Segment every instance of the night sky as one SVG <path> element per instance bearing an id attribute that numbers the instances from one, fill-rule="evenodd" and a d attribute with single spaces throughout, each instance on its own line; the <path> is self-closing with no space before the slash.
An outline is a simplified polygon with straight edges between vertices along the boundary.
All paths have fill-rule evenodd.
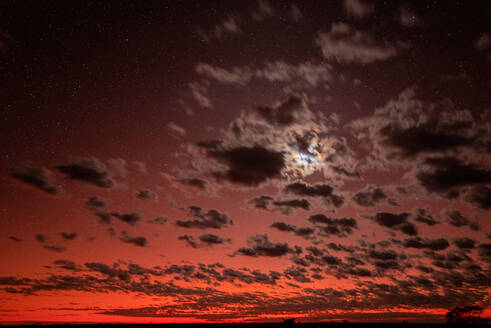
<path id="1" fill-rule="evenodd" d="M 20 1 L 0 1 L 0 322 L 263 322 L 294 318 L 300 321 L 444 321 L 445 312 L 456 306 L 476 305 L 485 308 L 484 315 L 491 315 L 491 3 L 487 1 L 372 1 L 366 0 L 310 1 Z"/>

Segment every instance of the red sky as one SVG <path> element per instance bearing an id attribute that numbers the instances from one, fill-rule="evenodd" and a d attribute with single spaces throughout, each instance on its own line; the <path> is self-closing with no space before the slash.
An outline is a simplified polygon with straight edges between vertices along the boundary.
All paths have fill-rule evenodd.
<path id="1" fill-rule="evenodd" d="M 491 190 L 490 77 L 491 54 L 490 5 L 485 1 L 462 2 L 374 1 L 363 0 L 283 2 L 263 1 L 164 4 L 158 1 L 105 3 L 87 2 L 36 4 L 9 2 L 0 5 L 0 100 L 2 110 L 0 148 L 0 322 L 162 322 L 279 321 L 290 316 L 302 321 L 339 320 L 441 322 L 450 308 L 477 304 L 489 316 L 490 297 L 491 225 L 489 218 Z"/>

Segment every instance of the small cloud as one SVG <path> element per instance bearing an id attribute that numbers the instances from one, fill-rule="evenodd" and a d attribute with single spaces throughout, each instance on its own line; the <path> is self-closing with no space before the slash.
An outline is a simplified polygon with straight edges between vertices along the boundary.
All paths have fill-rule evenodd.
<path id="1" fill-rule="evenodd" d="M 198 248 L 199 246 L 197 242 L 195 241 L 194 237 L 186 234 L 187 235 L 182 235 L 178 237 L 179 240 L 183 240 L 184 241 L 190 246 L 193 248 Z"/>
<path id="2" fill-rule="evenodd" d="M 168 130 L 170 135 L 176 138 L 181 138 L 185 136 L 186 136 L 186 130 L 173 122 L 169 122 L 167 125 Z"/>
<path id="3" fill-rule="evenodd" d="M 315 41 L 316 45 L 320 47 L 325 58 L 329 60 L 335 60 L 340 63 L 349 63 L 368 64 L 377 61 L 382 61 L 388 59 L 397 55 L 397 49 L 393 46 L 385 42 L 377 42 L 370 33 L 357 30 L 344 23 L 336 23 L 331 26 L 330 32 L 323 32 L 319 33 Z"/>
<path id="4" fill-rule="evenodd" d="M 133 244 L 136 246 L 143 247 L 147 246 L 148 243 L 146 238 L 144 237 L 133 237 L 129 235 L 127 231 L 122 231 L 122 235 L 119 239 L 124 242 L 127 243 Z"/>
<path id="5" fill-rule="evenodd" d="M 204 41 L 209 42 L 215 39 L 220 40 L 227 36 L 235 34 L 239 34 L 241 32 L 240 25 L 240 17 L 236 15 L 229 15 L 211 29 L 207 31 L 202 29 L 198 29 L 198 33 Z"/>
<path id="6" fill-rule="evenodd" d="M 374 4 L 367 2 L 369 1 L 359 0 L 344 0 L 343 2 L 343 6 L 346 13 L 350 16 L 357 18 L 362 18 L 370 15 L 374 12 L 375 6 Z"/>
<path id="7" fill-rule="evenodd" d="M 289 15 L 293 22 L 298 23 L 303 21 L 304 20 L 304 16 L 301 11 L 297 5 L 293 3 L 292 5 L 291 3 Z"/>
<path id="8" fill-rule="evenodd" d="M 75 232 L 69 233 L 64 232 L 60 233 L 60 234 L 64 240 L 73 240 L 77 238 L 78 236 L 79 235 Z"/>
<path id="9" fill-rule="evenodd" d="M 477 38 L 477 39 L 474 44 L 476 50 L 481 51 L 487 50 L 491 48 L 491 34 L 483 33 Z"/>
<path id="10" fill-rule="evenodd" d="M 107 166 L 95 158 L 83 158 L 76 162 L 71 164 L 65 165 L 61 165 L 56 167 L 59 171 L 63 173 L 69 178 L 73 180 L 83 181 L 96 186 L 104 188 L 111 188 L 116 184 L 112 178 L 112 172 L 108 170 Z"/>
<path id="11" fill-rule="evenodd" d="M 61 194 L 61 189 L 57 186 L 54 183 L 51 171 L 43 167 L 39 168 L 35 168 L 27 166 L 14 168 L 9 169 L 9 175 L 13 178 L 24 183 L 35 187 L 40 190 L 53 196 L 57 196 Z"/>
<path id="12" fill-rule="evenodd" d="M 158 195 L 154 192 L 148 189 L 142 189 L 137 192 L 137 197 L 143 199 L 148 199 L 156 201 L 158 201 Z"/>

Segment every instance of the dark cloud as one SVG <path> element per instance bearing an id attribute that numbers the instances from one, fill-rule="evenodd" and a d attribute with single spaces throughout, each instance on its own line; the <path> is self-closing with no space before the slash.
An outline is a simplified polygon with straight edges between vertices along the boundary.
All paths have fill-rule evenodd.
<path id="1" fill-rule="evenodd" d="M 79 267 L 72 261 L 64 260 L 57 260 L 53 262 L 59 268 L 71 271 L 80 271 Z"/>
<path id="2" fill-rule="evenodd" d="M 305 199 L 294 199 L 290 200 L 278 200 L 273 202 L 273 204 L 280 207 L 295 208 L 301 208 L 305 210 L 309 210 L 310 208 L 310 203 Z"/>
<path id="3" fill-rule="evenodd" d="M 56 252 L 62 252 L 66 250 L 66 248 L 64 247 L 52 245 L 43 245 L 43 249 L 44 248 L 51 251 Z"/>
<path id="4" fill-rule="evenodd" d="M 112 211 L 111 216 L 118 218 L 118 219 L 131 225 L 134 225 L 142 220 L 142 219 L 139 213 L 125 213 L 113 212 Z"/>
<path id="5" fill-rule="evenodd" d="M 194 237 L 186 234 L 178 237 L 179 240 L 183 240 L 184 241 L 190 246 L 193 248 L 198 248 L 199 246 L 197 242 L 195 241 Z"/>
<path id="6" fill-rule="evenodd" d="M 85 207 L 93 210 L 97 210 L 105 208 L 107 205 L 107 201 L 104 199 L 98 196 L 93 196 L 89 198 L 85 204 Z"/>
<path id="7" fill-rule="evenodd" d="M 477 204 L 480 208 L 487 210 L 491 209 L 491 189 L 487 186 L 474 186 L 466 196 L 465 200 L 469 202 Z"/>
<path id="8" fill-rule="evenodd" d="M 43 167 L 41 168 L 35 168 L 26 166 L 24 167 L 13 168 L 9 169 L 9 175 L 13 178 L 24 183 L 35 187 L 42 191 L 54 196 L 57 196 L 61 194 L 61 188 L 55 185 L 52 177 L 52 173 L 47 169 Z"/>
<path id="9" fill-rule="evenodd" d="M 311 205 L 310 206 L 310 202 L 305 199 L 298 199 L 276 200 L 272 196 L 262 195 L 251 200 L 247 203 L 253 204 L 254 207 L 266 210 L 280 210 L 283 214 L 287 215 L 291 214 L 292 209 L 301 208 L 305 210 L 309 210 Z"/>
<path id="10" fill-rule="evenodd" d="M 227 166 L 227 170 L 220 172 L 214 172 L 214 176 L 220 181 L 225 180 L 234 183 L 252 186 L 256 186 L 272 178 L 279 178 L 282 169 L 285 167 L 285 161 L 281 153 L 258 146 L 253 147 L 239 147 L 226 150 L 215 150 L 207 152 L 208 156 Z"/>
<path id="11" fill-rule="evenodd" d="M 137 197 L 143 199 L 150 199 L 156 201 L 158 201 L 158 195 L 154 192 L 148 189 L 142 189 L 137 192 Z"/>
<path id="12" fill-rule="evenodd" d="M 360 206 L 367 207 L 374 206 L 379 202 L 382 200 L 387 199 L 387 195 L 385 193 L 381 188 L 370 186 L 370 187 L 364 190 L 357 193 L 353 196 L 353 200 Z"/>
<path id="13" fill-rule="evenodd" d="M 475 247 L 476 241 L 470 238 L 464 237 L 462 238 L 456 238 L 453 242 L 458 248 L 463 249 L 474 249 Z"/>
<path id="14" fill-rule="evenodd" d="M 204 180 L 196 178 L 185 178 L 181 179 L 178 179 L 177 181 L 182 184 L 197 188 L 203 190 L 207 189 L 206 188 L 206 183 L 208 183 Z"/>
<path id="15" fill-rule="evenodd" d="M 406 221 L 410 217 L 410 213 L 402 213 L 396 214 L 385 212 L 379 212 L 381 213 L 376 213 L 373 219 L 380 225 L 394 230 L 398 230 L 408 235 L 417 235 L 417 230 L 414 224 Z"/>
<path id="16" fill-rule="evenodd" d="M 112 217 L 111 213 L 110 213 L 103 211 L 98 211 L 95 213 L 98 218 L 99 216 L 100 222 L 101 222 L 105 224 L 110 224 L 111 222 L 111 217 Z"/>
<path id="17" fill-rule="evenodd" d="M 487 184 L 491 183 L 491 171 L 477 168 L 471 164 L 463 164 L 461 161 L 454 157 L 434 157 L 425 159 L 425 164 L 431 168 L 428 172 L 420 172 L 417 177 L 421 184 L 429 191 L 445 194 L 450 198 L 458 196 L 458 191 L 454 188 L 483 184 Z"/>
<path id="18" fill-rule="evenodd" d="M 36 234 L 35 236 L 35 240 L 41 243 L 45 243 L 48 239 L 48 237 L 46 235 L 42 234 Z"/>
<path id="19" fill-rule="evenodd" d="M 263 234 L 259 234 L 254 236 L 249 237 L 247 241 L 249 248 L 244 247 L 239 249 L 236 253 L 248 256 L 252 256 L 257 257 L 257 256 L 276 257 L 280 257 L 288 253 L 292 252 L 292 250 L 287 243 L 273 243 L 269 240 L 267 235 Z"/>
<path id="20" fill-rule="evenodd" d="M 6 238 L 15 242 L 21 242 L 24 240 L 15 236 L 10 236 Z"/>
<path id="21" fill-rule="evenodd" d="M 491 263 L 491 243 L 483 243 L 478 246 L 478 254 L 480 258 L 484 261 L 488 263 Z"/>
<path id="22" fill-rule="evenodd" d="M 480 229 L 479 224 L 476 222 L 471 221 L 466 217 L 462 215 L 459 211 L 455 210 L 450 210 L 445 212 L 445 215 L 447 219 L 447 222 L 451 225 L 457 227 L 469 226 L 469 228 L 476 231 Z"/>
<path id="23" fill-rule="evenodd" d="M 283 191 L 289 193 L 291 193 L 302 196 L 315 197 L 321 197 L 327 202 L 325 203 L 331 204 L 338 208 L 344 203 L 344 199 L 341 195 L 334 194 L 334 190 L 331 186 L 324 184 L 308 185 L 301 182 L 296 182 L 286 186 Z"/>
<path id="24" fill-rule="evenodd" d="M 254 198 L 249 201 L 250 204 L 253 204 L 254 207 L 257 208 L 268 210 L 270 204 L 274 199 L 273 197 L 265 195 L 261 195 L 261 196 Z"/>
<path id="25" fill-rule="evenodd" d="M 286 268 L 284 271 L 284 276 L 288 279 L 293 279 L 301 283 L 308 283 L 313 281 L 308 277 L 307 270 L 304 268 L 291 266 L 293 267 Z"/>
<path id="26" fill-rule="evenodd" d="M 270 227 L 274 228 L 280 230 L 278 231 L 292 232 L 296 235 L 301 236 L 308 236 L 313 234 L 314 233 L 314 229 L 307 227 L 297 228 L 299 227 L 282 222 L 274 222 Z"/>
<path id="27" fill-rule="evenodd" d="M 199 236 L 199 240 L 204 243 L 209 245 L 216 244 L 222 244 L 228 241 L 230 241 L 230 239 L 225 239 L 214 234 L 206 234 Z"/>
<path id="28" fill-rule="evenodd" d="M 347 234 L 353 233 L 353 229 L 357 229 L 357 221 L 353 218 L 331 218 L 326 216 L 322 214 L 317 214 L 309 217 L 308 220 L 312 223 L 319 226 L 320 229 L 323 234 L 331 235 L 335 235 L 339 237 L 346 237 Z"/>
<path id="29" fill-rule="evenodd" d="M 78 236 L 79 235 L 75 232 L 69 233 L 64 232 L 60 233 L 60 234 L 64 240 L 73 240 L 77 238 Z"/>
<path id="30" fill-rule="evenodd" d="M 122 235 L 119 239 L 124 242 L 133 244 L 136 246 L 144 247 L 147 246 L 148 243 L 146 238 L 144 237 L 133 237 L 128 234 L 128 232 L 124 231 L 122 231 Z"/>
<path id="31" fill-rule="evenodd" d="M 146 222 L 154 224 L 162 225 L 169 221 L 169 219 L 163 216 L 159 216 L 155 218 Z"/>
<path id="32" fill-rule="evenodd" d="M 209 228 L 220 229 L 228 225 L 233 225 L 234 223 L 231 218 L 230 218 L 225 214 L 213 209 L 208 211 L 209 212 L 204 213 L 201 207 L 197 206 L 189 206 L 189 216 L 195 219 L 185 220 L 176 220 L 176 225 L 181 227 L 188 228 L 208 229 Z"/>
<path id="33" fill-rule="evenodd" d="M 381 136 L 384 138 L 384 142 L 393 147 L 399 148 L 403 156 L 408 157 L 413 157 L 418 154 L 424 152 L 432 153 L 445 151 L 459 147 L 468 146 L 474 142 L 475 138 L 458 134 L 459 130 L 465 128 L 465 125 L 461 126 L 454 125 L 453 129 L 448 126 L 436 126 L 435 123 L 429 123 L 405 129 L 395 124 L 385 126 L 380 131 Z"/>
<path id="34" fill-rule="evenodd" d="M 82 181 L 92 184 L 99 187 L 106 188 L 111 188 L 116 184 L 112 178 L 112 172 L 108 170 L 107 166 L 95 158 L 83 158 L 77 162 L 67 165 L 61 165 L 56 167 L 59 171 L 67 175 L 70 179 Z"/>
<path id="35" fill-rule="evenodd" d="M 436 251 L 447 249 L 449 246 L 449 244 L 447 240 L 442 238 L 434 239 L 423 239 L 419 237 L 412 237 L 414 238 L 409 238 L 405 240 L 404 245 L 405 247 L 412 248 L 416 248 L 420 249 L 425 248 Z"/>
<path id="36" fill-rule="evenodd" d="M 417 210 L 416 208 L 416 213 L 414 219 L 415 221 L 427 224 L 428 226 L 432 226 L 440 223 L 440 222 L 434 219 L 432 215 L 427 209 L 419 208 Z"/>

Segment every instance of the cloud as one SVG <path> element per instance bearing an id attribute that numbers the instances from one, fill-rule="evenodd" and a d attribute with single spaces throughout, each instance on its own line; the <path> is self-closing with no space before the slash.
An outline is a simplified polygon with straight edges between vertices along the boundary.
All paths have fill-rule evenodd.
<path id="1" fill-rule="evenodd" d="M 329 181 L 347 178 L 345 172 L 355 172 L 357 162 L 354 157 L 354 153 L 347 145 L 346 138 L 327 134 L 326 131 L 337 129 L 334 117 L 327 118 L 319 113 L 312 112 L 307 105 L 306 99 L 293 96 L 284 101 L 275 103 L 271 106 L 259 106 L 253 110 L 243 111 L 221 134 L 220 139 L 216 140 L 198 142 L 195 147 L 188 147 L 188 153 L 192 159 L 189 165 L 193 170 L 190 174 L 195 175 L 197 171 L 208 178 L 214 177 L 219 184 L 227 182 L 244 186 L 257 186 L 270 180 L 278 178 L 292 180 L 298 179 L 320 171 Z"/>
<path id="2" fill-rule="evenodd" d="M 480 229 L 479 225 L 475 220 L 474 222 L 470 221 L 467 217 L 463 216 L 459 211 L 455 210 L 450 210 L 445 212 L 445 216 L 447 220 L 448 223 L 453 226 L 458 227 L 469 226 L 469 228 L 476 231 Z"/>
<path id="3" fill-rule="evenodd" d="M 247 243 L 249 247 L 243 247 L 237 250 L 236 254 L 240 254 L 248 256 L 259 257 L 257 256 L 276 257 L 280 257 L 288 253 L 292 252 L 292 250 L 287 243 L 274 243 L 269 240 L 267 234 L 258 234 L 248 238 Z"/>
<path id="4" fill-rule="evenodd" d="M 295 182 L 288 185 L 282 190 L 287 193 L 292 193 L 296 195 L 312 197 L 322 197 L 326 203 L 331 204 L 338 208 L 344 203 L 344 197 L 333 192 L 334 190 L 330 185 L 324 184 L 320 184 L 308 185 L 302 182 Z"/>
<path id="5" fill-rule="evenodd" d="M 80 269 L 73 261 L 65 260 L 56 260 L 52 263 L 58 266 L 56 267 L 63 269 L 76 272 L 80 271 Z"/>
<path id="6" fill-rule="evenodd" d="M 187 220 L 176 220 L 175 224 L 180 227 L 187 228 L 209 229 L 208 228 L 220 229 L 228 225 L 234 225 L 234 221 L 225 214 L 218 211 L 214 209 L 209 210 L 205 213 L 201 207 L 197 206 L 189 206 L 189 216 L 193 219 Z"/>
<path id="7" fill-rule="evenodd" d="M 148 242 L 146 238 L 144 237 L 133 237 L 128 234 L 128 232 L 124 231 L 122 231 L 122 236 L 119 237 L 120 240 L 126 243 L 135 244 L 133 245 L 143 247 L 147 246 Z"/>
<path id="8" fill-rule="evenodd" d="M 343 6 L 346 13 L 350 16 L 358 18 L 362 18 L 370 15 L 374 12 L 375 6 L 375 5 L 364 0 L 344 0 L 343 2 Z"/>
<path id="9" fill-rule="evenodd" d="M 122 178 L 126 178 L 128 173 L 127 170 L 126 166 L 127 164 L 126 160 L 120 158 L 118 159 L 110 159 L 107 161 L 112 171 Z"/>
<path id="10" fill-rule="evenodd" d="M 39 168 L 35 168 L 26 166 L 25 167 L 9 168 L 9 175 L 13 178 L 24 183 L 35 187 L 40 190 L 53 196 L 57 196 L 61 194 L 61 188 L 55 185 L 53 180 L 52 173 L 48 169 L 43 167 Z"/>
<path id="11" fill-rule="evenodd" d="M 434 219 L 432 215 L 429 211 L 428 209 L 418 208 L 417 210 L 416 208 L 416 213 L 414 219 L 415 221 L 427 224 L 428 226 L 432 226 L 440 223 L 440 222 Z"/>
<path id="12" fill-rule="evenodd" d="M 489 263 L 491 262 L 491 243 L 483 243 L 478 246 L 478 254 L 481 259 L 486 262 Z"/>
<path id="13" fill-rule="evenodd" d="M 357 30 L 343 23 L 336 23 L 331 26 L 330 32 L 320 32 L 315 40 L 315 44 L 321 48 L 323 56 L 329 60 L 335 60 L 340 63 L 352 63 L 365 64 L 388 59 L 397 55 L 397 49 L 393 46 L 386 43 L 376 41 L 371 34 Z"/>
<path id="14" fill-rule="evenodd" d="M 197 242 L 195 241 L 194 237 L 186 234 L 178 237 L 179 240 L 183 240 L 184 241 L 190 246 L 193 248 L 198 248 L 199 246 Z"/>
<path id="15" fill-rule="evenodd" d="M 95 158 L 81 158 L 78 162 L 67 165 L 61 165 L 56 167 L 59 171 L 63 173 L 69 178 L 75 180 L 83 181 L 96 186 L 104 188 L 111 188 L 116 184 L 112 178 L 112 172 L 108 170 L 107 166 Z"/>
<path id="16" fill-rule="evenodd" d="M 491 207 L 491 188 L 487 186 L 474 186 L 474 187 L 470 189 L 465 198 L 466 201 L 477 204 L 479 207 L 485 210 L 489 210 Z"/>
<path id="17" fill-rule="evenodd" d="M 21 242 L 24 240 L 20 238 L 15 236 L 9 236 L 6 238 L 15 242 Z"/>
<path id="18" fill-rule="evenodd" d="M 321 83 L 325 83 L 330 82 L 333 78 L 330 70 L 330 66 L 326 64 L 316 64 L 309 62 L 300 63 L 297 65 L 293 65 L 281 60 L 280 61 L 266 62 L 265 66 L 256 70 L 255 72 L 255 76 L 271 82 L 278 82 L 287 83 L 296 88 L 304 88 L 315 87 Z"/>
<path id="19" fill-rule="evenodd" d="M 43 245 L 43 248 L 53 252 L 59 252 L 57 253 L 63 252 L 67 249 L 64 247 L 52 245 Z"/>
<path id="20" fill-rule="evenodd" d="M 271 5 L 269 1 L 265 0 L 258 0 L 257 10 L 256 8 L 252 13 L 252 18 L 256 21 L 263 21 L 268 17 L 273 17 L 277 15 L 276 11 L 275 10 Z"/>
<path id="21" fill-rule="evenodd" d="M 46 235 L 42 234 L 36 234 L 35 236 L 35 240 L 41 243 L 45 243 L 47 241 L 48 237 Z"/>
<path id="22" fill-rule="evenodd" d="M 228 241 L 230 241 L 230 239 L 226 239 L 218 236 L 214 234 L 205 234 L 200 236 L 199 235 L 199 240 L 204 243 L 208 245 L 218 244 L 222 244 Z"/>
<path id="23" fill-rule="evenodd" d="M 274 126 L 287 126 L 299 121 L 301 119 L 300 116 L 304 111 L 304 104 L 302 99 L 297 97 L 290 97 L 286 102 L 282 103 L 277 106 L 273 107 L 257 107 L 256 112 L 259 116 L 262 119 Z"/>
<path id="24" fill-rule="evenodd" d="M 207 182 L 205 180 L 197 178 L 181 178 L 183 179 L 178 179 L 177 181 L 182 184 L 193 187 L 198 189 L 205 190 Z"/>
<path id="25" fill-rule="evenodd" d="M 220 40 L 227 36 L 241 33 L 240 24 L 239 26 L 240 20 L 240 16 L 229 15 L 211 29 L 207 31 L 200 29 L 199 28 L 198 33 L 203 40 L 207 42 L 211 42 L 212 40 L 216 39 Z"/>
<path id="26" fill-rule="evenodd" d="M 475 247 L 476 241 L 470 238 L 464 237 L 462 238 L 457 238 L 452 242 L 460 249 L 474 249 Z"/>
<path id="27" fill-rule="evenodd" d="M 85 207 L 92 210 L 99 210 L 103 209 L 107 206 L 107 202 L 105 199 L 98 196 L 91 196 L 93 197 L 89 197 L 85 204 Z"/>
<path id="28" fill-rule="evenodd" d="M 142 219 L 139 213 L 125 213 L 113 212 L 112 211 L 111 216 L 118 218 L 118 219 L 131 225 L 134 225 L 142 220 Z"/>
<path id="29" fill-rule="evenodd" d="M 169 219 L 163 216 L 159 216 L 151 220 L 146 221 L 149 223 L 160 225 L 162 225 L 169 221 Z"/>
<path id="30" fill-rule="evenodd" d="M 170 135 L 176 138 L 180 138 L 185 137 L 187 133 L 185 129 L 182 127 L 178 125 L 173 122 L 170 122 L 166 124 Z"/>
<path id="31" fill-rule="evenodd" d="M 137 197 L 143 199 L 150 199 L 156 201 L 158 201 L 158 195 L 154 192 L 148 189 L 142 189 L 137 192 Z"/>
<path id="32" fill-rule="evenodd" d="M 64 232 L 60 233 L 60 234 L 64 240 L 73 240 L 77 238 L 78 236 L 79 235 L 75 232 L 69 233 Z"/>
<path id="33" fill-rule="evenodd" d="M 298 23 L 304 21 L 304 19 L 305 19 L 303 14 L 299 8 L 294 2 L 292 5 L 291 3 L 289 15 L 293 22 Z"/>
<path id="34" fill-rule="evenodd" d="M 387 199 L 387 195 L 385 193 L 381 188 L 372 186 L 369 186 L 368 188 L 355 194 L 352 198 L 359 206 L 367 207 L 374 206 L 379 202 L 383 200 Z"/>
<path id="35" fill-rule="evenodd" d="M 303 227 L 299 228 L 293 225 L 282 222 L 275 222 L 269 227 L 279 230 L 279 231 L 292 232 L 296 235 L 301 236 L 309 236 L 313 234 L 315 230 L 309 227 Z"/>
<path id="36" fill-rule="evenodd" d="M 208 96 L 208 89 L 202 84 L 198 82 L 192 82 L 188 84 L 192 94 L 192 95 L 197 103 L 201 106 L 207 108 L 211 108 L 213 107 L 211 101 Z"/>
<path id="37" fill-rule="evenodd" d="M 491 48 L 491 34 L 483 33 L 477 38 L 477 39 L 474 44 L 476 50 L 481 51 L 487 50 Z"/>
<path id="38" fill-rule="evenodd" d="M 408 235 L 417 235 L 417 230 L 415 226 L 411 223 L 406 220 L 410 217 L 410 213 L 402 213 L 396 214 L 385 212 L 379 212 L 381 213 L 376 213 L 373 219 L 380 225 L 394 230 L 398 230 Z"/>
<path id="39" fill-rule="evenodd" d="M 221 150 L 208 151 L 208 156 L 227 166 L 225 172 L 214 172 L 215 178 L 219 181 L 224 180 L 239 184 L 250 186 L 256 186 L 270 179 L 279 177 L 282 170 L 285 166 L 283 155 L 279 152 L 257 146 L 255 147 L 239 147 L 221 151 Z"/>
<path id="40" fill-rule="evenodd" d="M 195 69 L 197 73 L 203 75 L 207 77 L 215 80 L 221 83 L 233 85 L 243 86 L 249 83 L 249 82 L 252 77 L 252 72 L 247 68 L 235 67 L 230 71 L 204 63 L 199 63 Z"/>
<path id="41" fill-rule="evenodd" d="M 420 249 L 425 248 L 436 251 L 444 250 L 448 248 L 449 244 L 447 240 L 442 238 L 434 239 L 423 239 L 419 237 L 412 237 L 414 238 L 409 238 L 405 240 L 404 245 L 404 247 L 411 248 L 416 248 Z"/>
<path id="42" fill-rule="evenodd" d="M 248 203 L 253 205 L 256 208 L 263 209 L 268 211 L 279 210 L 282 214 L 287 215 L 291 214 L 292 210 L 295 209 L 300 208 L 306 211 L 310 209 L 310 203 L 305 199 L 274 199 L 273 197 L 265 195 L 261 195 L 261 196 L 251 199 Z"/>
<path id="43" fill-rule="evenodd" d="M 353 233 L 353 229 L 357 229 L 357 221 L 353 218 L 331 218 L 326 216 L 322 214 L 316 214 L 309 217 L 308 220 L 313 224 L 319 226 L 322 233 L 328 235 L 335 235 L 339 237 L 346 237 L 347 234 Z"/>

